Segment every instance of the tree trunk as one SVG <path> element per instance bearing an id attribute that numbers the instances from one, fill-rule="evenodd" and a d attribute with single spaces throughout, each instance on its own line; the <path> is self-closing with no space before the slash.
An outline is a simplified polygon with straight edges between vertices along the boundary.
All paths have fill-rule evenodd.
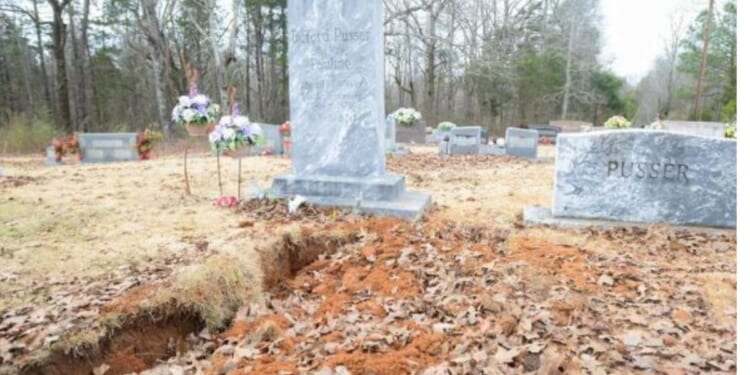
<path id="1" fill-rule="evenodd" d="M 148 43 L 151 48 L 151 56 L 150 60 L 152 71 L 154 77 L 153 82 L 157 107 L 158 120 L 162 125 L 163 132 L 165 136 L 169 136 L 171 131 L 171 121 L 168 120 L 168 115 L 166 103 L 165 83 L 166 51 L 164 44 L 164 36 L 160 27 L 156 11 L 156 0 L 140 0 L 144 11 L 145 23 L 141 22 L 141 28 L 145 35 Z"/>
<path id="2" fill-rule="evenodd" d="M 56 0 L 48 0 L 53 12 L 53 47 L 56 64 L 57 78 L 57 92 L 59 112 L 58 121 L 58 127 L 67 134 L 74 133 L 74 128 L 71 113 L 69 98 L 69 84 L 67 74 L 67 67 L 65 55 L 66 33 L 66 26 L 63 20 L 63 12 L 65 7 L 69 4 L 71 0 L 63 0 L 61 3 Z"/>
<path id="3" fill-rule="evenodd" d="M 568 113 L 570 97 L 572 74 L 571 75 L 572 65 L 572 55 L 574 40 L 576 29 L 575 21 L 572 19 L 567 49 L 566 60 L 565 80 L 564 89 L 564 93 L 561 120 L 567 120 L 568 116 Z"/>
<path id="4" fill-rule="evenodd" d="M 91 71 L 90 56 L 90 49 L 88 41 L 89 16 L 90 8 L 90 0 L 84 0 L 82 21 L 81 26 L 81 41 L 82 53 L 81 55 L 83 62 L 80 66 L 83 105 L 85 106 L 85 117 L 82 125 L 84 131 L 90 131 L 92 118 L 92 113 L 96 113 L 93 104 L 95 96 L 93 78 L 93 72 Z"/>
<path id="5" fill-rule="evenodd" d="M 42 43 L 41 30 L 41 23 L 40 21 L 37 0 L 32 0 L 33 4 L 34 19 L 37 48 L 40 61 L 40 64 L 44 89 L 45 99 L 48 111 L 55 113 L 55 107 L 53 103 L 50 91 L 50 87 L 44 52 L 44 47 Z"/>
<path id="6" fill-rule="evenodd" d="M 436 72 L 437 68 L 436 63 L 436 52 L 437 46 L 436 31 L 437 15 L 434 14 L 431 8 L 428 20 L 428 35 L 426 41 L 425 64 L 425 87 L 424 108 L 425 118 L 429 124 L 434 123 L 436 118 L 435 109 Z"/>
<path id="7" fill-rule="evenodd" d="M 169 135 L 171 130 L 170 121 L 166 120 L 167 116 L 167 111 L 166 100 L 164 92 L 164 83 L 163 79 L 164 75 L 164 63 L 158 58 L 155 57 L 151 59 L 152 68 L 152 72 L 154 76 L 154 87 L 157 107 L 157 111 L 159 116 L 159 121 L 162 122 L 162 130 L 165 135 Z"/>
<path id="8" fill-rule="evenodd" d="M 29 67 L 30 65 L 27 61 L 27 46 L 22 42 L 22 38 L 16 38 L 17 47 L 21 55 L 20 63 L 21 67 L 21 71 L 22 75 L 25 94 L 25 106 L 23 110 L 33 112 L 35 108 L 34 99 L 32 94 L 31 83 L 31 75 L 29 71 Z"/>
<path id="9" fill-rule="evenodd" d="M 257 85 L 256 89 L 259 100 L 258 101 L 258 109 L 260 118 L 266 121 L 265 112 L 265 101 L 264 94 L 269 94 L 264 92 L 264 84 L 263 84 L 265 75 L 263 58 L 264 34 L 262 21 L 263 21 L 261 5 L 256 3 L 253 9 L 253 25 L 254 29 L 255 65 Z"/>
<path id="10" fill-rule="evenodd" d="M 69 32 L 72 50 L 70 56 L 70 61 L 72 64 L 70 78 L 72 82 L 70 86 L 72 97 L 72 106 L 74 122 L 77 131 L 82 132 L 86 132 L 85 119 L 86 115 L 85 110 L 85 87 L 83 83 L 85 78 L 83 76 L 79 44 L 76 34 L 76 29 L 74 15 L 74 9 L 72 7 L 68 8 L 69 26 Z"/>
<path id="11" fill-rule="evenodd" d="M 206 0 L 205 5 L 205 11 L 209 12 L 208 19 L 208 35 L 213 57 L 214 67 L 214 78 L 216 87 L 222 108 L 228 105 L 227 91 L 225 89 L 225 71 L 218 43 L 219 41 L 216 33 L 215 18 L 213 11 L 216 5 L 214 0 Z"/>
<path id="12" fill-rule="evenodd" d="M 709 6 L 704 39 L 704 43 L 702 52 L 701 65 L 696 91 L 695 105 L 694 110 L 694 118 L 699 121 L 702 119 L 701 109 L 703 90 L 707 60 L 708 51 L 710 43 L 712 28 L 713 11 L 714 5 L 714 0 L 709 0 Z"/>
<path id="13" fill-rule="evenodd" d="M 246 42 L 245 53 L 246 53 L 245 66 L 245 107 L 248 112 L 253 112 L 252 103 L 251 97 L 252 97 L 251 83 L 251 79 L 250 74 L 251 73 L 250 62 L 251 44 L 252 40 L 251 35 L 250 28 L 252 24 L 252 18 L 250 10 L 250 7 L 246 5 L 245 10 L 245 19 L 247 26 L 245 42 Z"/>

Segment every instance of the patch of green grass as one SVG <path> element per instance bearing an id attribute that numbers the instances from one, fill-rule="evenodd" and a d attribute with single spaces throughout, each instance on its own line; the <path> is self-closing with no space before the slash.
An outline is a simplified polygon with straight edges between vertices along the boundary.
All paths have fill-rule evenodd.
<path id="1" fill-rule="evenodd" d="M 27 114 L 19 114 L 11 113 L 8 123 L 0 125 L 0 153 L 4 154 L 9 153 L 15 154 L 37 152 L 43 152 L 46 147 L 51 144 L 52 139 L 55 134 L 55 130 L 50 120 L 45 116 L 31 116 Z"/>

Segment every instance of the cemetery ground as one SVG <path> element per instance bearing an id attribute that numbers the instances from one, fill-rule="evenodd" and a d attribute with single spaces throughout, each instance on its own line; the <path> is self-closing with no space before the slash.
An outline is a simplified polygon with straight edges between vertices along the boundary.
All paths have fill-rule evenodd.
<path id="1" fill-rule="evenodd" d="M 431 193 L 435 204 L 420 222 L 410 223 L 394 219 L 361 217 L 336 210 L 305 207 L 290 215 L 285 202 L 254 201 L 232 209 L 212 206 L 218 194 L 216 159 L 195 150 L 188 163 L 193 196 L 185 195 L 181 155 L 162 155 L 157 160 L 103 165 L 45 166 L 40 157 L 1 157 L 5 175 L 0 181 L 0 373 L 33 374 L 256 374 L 295 373 L 350 374 L 468 373 L 613 374 L 640 373 L 679 374 L 736 372 L 736 237 L 734 231 L 691 231 L 665 225 L 615 229 L 569 229 L 524 226 L 519 216 L 526 205 L 551 205 L 554 163 L 495 156 L 438 157 L 436 148 L 413 147 L 414 154 L 388 159 L 388 170 L 406 175 L 409 188 Z M 243 164 L 244 198 L 256 177 L 259 186 L 269 186 L 273 177 L 290 169 L 290 160 L 276 157 L 252 157 Z M 236 162 L 223 158 L 224 194 L 237 194 Z M 541 156 L 553 156 L 554 148 L 543 146 Z"/>

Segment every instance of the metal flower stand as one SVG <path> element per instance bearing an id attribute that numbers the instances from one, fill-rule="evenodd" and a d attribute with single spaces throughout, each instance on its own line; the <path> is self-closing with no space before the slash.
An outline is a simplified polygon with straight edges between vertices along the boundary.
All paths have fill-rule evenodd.
<path id="1" fill-rule="evenodd" d="M 188 152 L 191 145 L 191 141 L 193 137 L 205 137 L 213 128 L 215 124 L 209 124 L 205 126 L 200 126 L 191 124 L 187 124 L 186 129 L 189 135 L 186 141 L 183 164 L 184 170 L 184 176 L 186 191 L 188 195 L 192 195 L 190 186 L 188 173 L 187 162 Z M 219 177 L 220 183 L 221 185 L 221 180 Z"/>
<path id="2" fill-rule="evenodd" d="M 237 197 L 238 201 L 241 200 L 242 171 L 242 159 L 247 157 L 251 155 L 251 146 L 247 146 L 241 148 L 237 150 L 228 150 L 223 153 L 228 156 L 229 156 L 238 161 L 238 193 Z"/>

